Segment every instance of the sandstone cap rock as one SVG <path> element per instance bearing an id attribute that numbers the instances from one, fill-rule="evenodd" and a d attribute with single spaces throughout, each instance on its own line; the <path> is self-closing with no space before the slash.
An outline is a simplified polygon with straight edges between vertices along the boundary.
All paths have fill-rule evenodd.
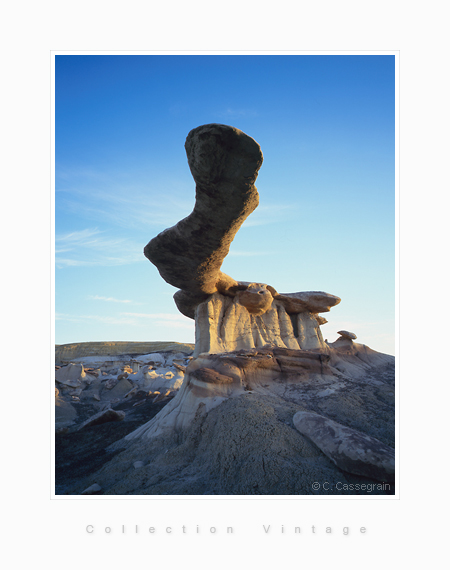
<path id="1" fill-rule="evenodd" d="M 340 337 L 350 340 L 354 340 L 358 337 L 353 333 L 348 331 L 342 330 L 337 333 L 338 334 L 342 336 Z"/>
<path id="2" fill-rule="evenodd" d="M 216 291 L 225 291 L 238 283 L 219 270 L 237 231 L 248 216 L 257 206 L 259 201 L 257 190 L 254 184 L 263 160 L 261 149 L 256 141 L 238 129 L 227 125 L 207 124 L 194 129 L 188 134 L 185 146 L 190 169 L 196 183 L 196 199 L 194 208 L 190 215 L 151 240 L 144 248 L 144 254 L 158 269 L 163 279 L 168 283 L 180 289 L 174 296 L 179 311 L 193 319 L 196 306 Z"/>
<path id="3" fill-rule="evenodd" d="M 303 292 L 280 294 L 273 295 L 275 299 L 282 302 L 286 310 L 290 314 L 294 314 L 307 311 L 313 313 L 329 312 L 330 308 L 340 303 L 341 299 L 338 297 L 322 291 L 307 291 Z"/>

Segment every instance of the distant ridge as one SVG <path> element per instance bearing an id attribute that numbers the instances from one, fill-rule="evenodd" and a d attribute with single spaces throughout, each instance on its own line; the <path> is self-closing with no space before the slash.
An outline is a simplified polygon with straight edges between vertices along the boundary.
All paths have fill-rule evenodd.
<path id="1" fill-rule="evenodd" d="M 164 352 L 175 351 L 187 354 L 191 353 L 195 349 L 195 344 L 180 343 L 169 341 L 141 342 L 117 341 L 109 342 L 86 342 L 55 345 L 55 362 L 67 362 L 73 359 L 89 356 L 105 356 L 109 355 L 113 356 L 139 354 L 145 354 L 155 352 Z"/>

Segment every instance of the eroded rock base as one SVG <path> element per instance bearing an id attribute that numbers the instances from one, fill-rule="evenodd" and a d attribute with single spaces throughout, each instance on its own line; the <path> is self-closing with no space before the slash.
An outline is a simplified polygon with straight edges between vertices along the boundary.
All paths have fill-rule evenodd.
<path id="1" fill-rule="evenodd" d="M 196 326 L 196 342 L 194 356 L 198 356 L 202 353 L 215 353 L 230 352 L 242 349 L 262 348 L 266 346 L 273 346 L 298 350 L 319 350 L 326 351 L 326 346 L 321 333 L 318 315 L 307 311 L 296 314 L 288 314 L 282 302 L 277 300 L 272 301 L 269 309 L 262 314 L 252 314 L 241 303 L 240 297 L 233 298 L 216 293 L 206 301 L 198 305 L 195 316 Z"/>
<path id="2" fill-rule="evenodd" d="M 231 354 L 203 355 L 189 363 L 183 385 L 176 395 L 155 417 L 108 448 L 107 452 L 116 454 L 102 468 L 65 492 L 78 495 L 92 485 L 99 484 L 102 494 L 123 495 L 358 495 L 366 496 L 395 494 L 394 483 L 343 471 L 309 438 L 296 429 L 293 419 L 298 412 L 313 412 L 377 440 L 390 448 L 395 448 L 394 423 L 394 357 L 373 351 L 363 345 L 353 343 L 340 351 L 330 348 L 329 353 L 278 348 L 236 351 Z"/>

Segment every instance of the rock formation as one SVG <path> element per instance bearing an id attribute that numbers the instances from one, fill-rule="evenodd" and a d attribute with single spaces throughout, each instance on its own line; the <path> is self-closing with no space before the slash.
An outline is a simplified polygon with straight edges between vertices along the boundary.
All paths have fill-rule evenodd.
<path id="1" fill-rule="evenodd" d="M 128 401 L 136 397 L 156 397 L 170 390 L 173 394 L 181 387 L 184 377 L 184 372 L 191 359 L 194 345 L 186 345 L 179 343 L 123 343 L 132 354 L 115 354 L 109 355 L 105 352 L 110 349 L 121 352 L 114 343 L 98 343 L 92 349 L 92 343 L 78 343 L 73 352 L 78 355 L 74 361 L 62 366 L 56 365 L 55 376 L 56 385 L 55 392 L 55 429 L 79 428 L 82 414 L 77 413 L 77 409 L 87 407 L 90 412 L 102 413 L 111 406 Z M 165 349 L 158 353 L 149 353 L 139 354 L 139 350 L 151 348 L 156 346 Z M 66 347 L 64 358 L 71 352 Z M 105 418 L 111 418 L 114 414 L 109 414 Z"/>
<path id="2" fill-rule="evenodd" d="M 81 359 L 88 363 L 87 357 L 95 362 L 95 357 L 103 357 L 102 361 L 109 360 L 105 357 L 114 357 L 110 360 L 121 360 L 117 357 L 123 356 L 124 360 L 128 360 L 134 355 L 143 355 L 151 353 L 169 352 L 174 350 L 188 354 L 191 354 L 194 347 L 192 344 L 185 344 L 169 342 L 89 342 L 65 344 L 55 346 L 55 363 L 58 365 L 67 364 L 76 360 Z"/>
<path id="3" fill-rule="evenodd" d="M 196 201 L 192 213 L 172 228 L 167 229 L 151 240 L 144 249 L 144 254 L 158 269 L 165 281 L 181 289 L 173 296 L 181 313 L 196 320 L 196 356 L 203 352 L 223 352 L 241 349 L 274 346 L 297 349 L 326 349 L 319 327 L 325 320 L 317 314 L 328 311 L 341 300 L 336 296 L 321 292 L 303 292 L 288 294 L 279 294 L 274 287 L 266 284 L 237 281 L 221 272 L 220 268 L 236 233 L 249 214 L 257 207 L 259 199 L 255 183 L 263 158 L 260 147 L 254 140 L 238 129 L 226 125 L 210 124 L 193 129 L 188 135 L 185 146 L 190 169 L 196 184 Z"/>
<path id="4" fill-rule="evenodd" d="M 338 331 L 338 333 L 343 339 L 352 340 L 356 340 L 357 336 L 353 333 L 348 331 L 342 330 L 340 331 Z"/>
<path id="5" fill-rule="evenodd" d="M 320 291 L 280 293 L 270 284 L 237 281 L 221 272 L 221 265 L 240 226 L 258 204 L 258 194 L 254 184 L 263 159 L 258 143 L 234 127 L 212 124 L 191 130 L 185 144 L 190 169 L 196 183 L 196 201 L 192 214 L 152 239 L 144 249 L 146 257 L 155 264 L 164 280 L 180 290 L 173 296 L 180 312 L 195 320 L 195 350 L 189 359 L 183 350 L 166 355 L 135 356 L 128 362 L 108 356 L 91 355 L 91 365 L 100 368 L 84 372 L 81 360 L 57 371 L 60 403 L 66 392 L 71 397 L 60 410 L 62 421 L 72 429 L 74 408 L 87 396 L 97 401 L 97 415 L 83 418 L 79 435 L 104 426 L 97 420 L 124 419 L 113 424 L 120 435 L 101 451 L 107 456 L 102 467 L 65 492 L 72 494 L 282 494 L 367 494 L 367 484 L 372 494 L 394 494 L 394 358 L 355 342 L 357 335 L 344 330 L 333 344 L 323 340 L 319 327 L 327 321 L 321 315 L 340 302 L 339 297 Z M 159 409 L 125 432 L 130 416 L 106 412 L 116 403 L 133 416 L 145 398 Z M 327 482 L 328 486 L 317 489 L 316 482 Z M 82 374 L 94 376 L 90 384 Z M 61 360 L 70 352 L 59 351 Z"/>
<path id="6" fill-rule="evenodd" d="M 241 291 L 233 298 L 216 293 L 207 300 L 199 304 L 196 310 L 196 340 L 194 358 L 203 352 L 212 353 L 228 352 L 240 349 L 261 348 L 267 346 L 275 346 L 300 350 L 320 349 L 326 351 L 327 347 L 323 340 L 319 325 L 326 321 L 317 314 L 303 308 L 302 312 L 296 312 L 300 307 L 284 302 L 280 297 L 290 298 L 291 297 L 278 295 L 274 298 L 264 284 L 250 284 L 246 290 Z M 315 292 L 310 295 L 320 295 L 327 300 L 327 303 L 334 304 L 338 303 L 338 298 L 328 294 Z M 286 304 L 291 312 L 286 311 Z"/>
<path id="7" fill-rule="evenodd" d="M 338 354 L 332 349 L 327 353 L 316 350 L 296 350 L 277 347 L 200 355 L 189 362 L 183 384 L 174 397 L 153 417 L 108 447 L 103 466 L 71 488 L 70 494 L 78 494 L 91 484 L 99 484 L 103 494 L 208 495 L 287 495 L 291 494 L 348 495 L 378 495 L 393 494 L 393 450 L 395 439 L 393 416 L 394 393 L 393 357 L 378 353 L 355 343 L 353 352 Z M 328 432 L 301 427 L 298 412 L 313 413 L 331 426 L 339 425 L 340 432 L 333 436 Z M 328 482 L 327 486 L 319 489 L 312 485 L 318 482 Z M 341 372 L 336 366 L 347 367 L 350 373 Z M 344 452 L 338 447 L 341 440 L 345 443 Z M 137 461 L 141 462 L 139 471 L 133 466 Z"/>
<path id="8" fill-rule="evenodd" d="M 256 350 L 242 350 L 220 354 L 202 354 L 190 362 L 186 370 L 189 380 L 184 382 L 178 395 L 155 420 L 151 421 L 126 437 L 127 441 L 144 436 L 150 438 L 168 431 L 178 431 L 188 428 L 196 415 L 205 414 L 228 398 L 233 398 L 254 390 L 266 392 L 284 393 L 286 380 L 298 385 L 305 381 L 309 374 L 331 374 L 329 367 L 330 356 L 319 352 L 278 348 Z"/>
<path id="9" fill-rule="evenodd" d="M 219 271 L 236 232 L 250 213 L 257 207 L 259 199 L 254 183 L 263 160 L 259 145 L 251 138 L 239 130 L 228 126 L 212 124 L 196 128 L 189 133 L 185 145 L 189 166 L 196 184 L 196 201 L 192 213 L 175 226 L 164 231 L 149 242 L 144 250 L 145 256 L 156 265 L 163 279 L 180 290 L 174 297 L 180 312 L 193 319 L 196 306 L 217 291 L 225 293 L 232 288 L 234 292 L 238 287 L 238 282 Z"/>
<path id="10" fill-rule="evenodd" d="M 302 411 L 296 413 L 293 419 L 294 425 L 301 433 L 309 438 L 315 445 L 341 469 L 348 472 L 369 477 L 380 481 L 395 482 L 395 455 L 394 450 L 377 439 L 369 436 L 357 430 L 349 428 L 313 412 Z"/>

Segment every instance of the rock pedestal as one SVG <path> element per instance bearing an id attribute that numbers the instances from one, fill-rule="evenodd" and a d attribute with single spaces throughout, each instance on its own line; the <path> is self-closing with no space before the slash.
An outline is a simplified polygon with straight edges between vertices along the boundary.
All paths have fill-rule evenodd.
<path id="1" fill-rule="evenodd" d="M 327 346 L 324 342 L 320 329 L 318 316 L 308 311 L 295 314 L 288 314 L 282 302 L 277 300 L 273 300 L 268 310 L 262 314 L 254 314 L 241 304 L 239 296 L 232 298 L 216 293 L 206 301 L 198 305 L 195 315 L 196 329 L 196 346 L 193 356 L 197 357 L 200 353 L 216 353 L 231 352 L 236 350 L 269 347 L 279 347 L 300 350 L 322 350 L 326 352 Z"/>
<path id="2" fill-rule="evenodd" d="M 327 494 L 339 494 L 336 485 L 343 482 L 350 486 L 367 478 L 377 481 L 394 481 L 393 384 L 393 357 L 380 354 L 354 342 L 356 334 L 340 330 L 341 339 L 331 344 L 324 341 L 319 327 L 327 321 L 318 314 L 327 312 L 341 301 L 338 297 L 321 291 L 278 293 L 272 285 L 239 281 L 222 273 L 221 266 L 236 232 L 258 204 L 258 193 L 254 185 L 262 160 L 261 149 L 255 141 L 237 129 L 225 125 L 211 124 L 194 129 L 187 137 L 186 150 L 189 166 L 196 184 L 196 202 L 191 214 L 150 241 L 143 251 L 166 282 L 180 289 L 173 297 L 180 312 L 196 321 L 196 342 L 192 360 L 179 370 L 184 376 L 176 396 L 154 417 L 110 446 L 109 451 L 121 450 L 93 479 L 109 494 L 178 494 L 315 494 L 314 481 L 331 482 Z M 147 389 L 154 373 L 148 366 L 120 381 L 140 380 Z M 389 493 L 381 484 L 380 493 Z"/>

